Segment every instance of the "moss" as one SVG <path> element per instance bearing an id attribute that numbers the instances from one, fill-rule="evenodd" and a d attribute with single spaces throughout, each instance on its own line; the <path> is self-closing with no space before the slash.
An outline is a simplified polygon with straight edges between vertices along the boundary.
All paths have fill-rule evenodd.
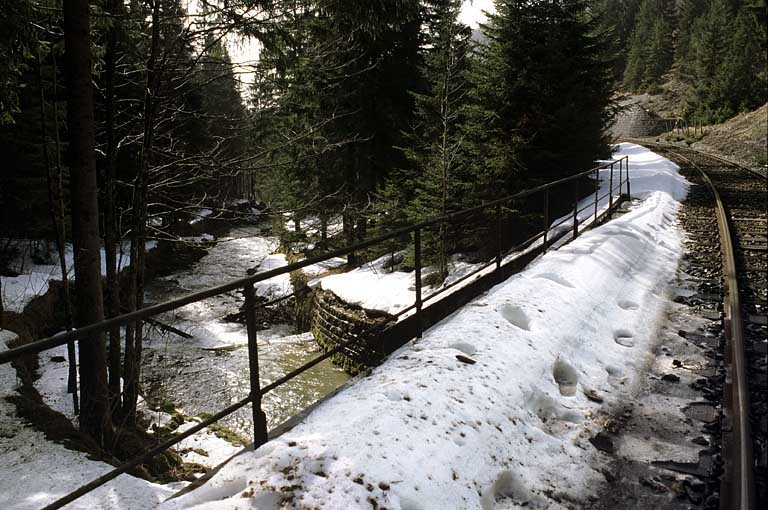
<path id="1" fill-rule="evenodd" d="M 295 310 L 295 324 L 298 333 L 309 331 L 311 324 L 314 307 L 314 295 L 312 290 L 307 284 L 309 279 L 303 271 L 297 270 L 290 273 L 290 278 L 295 294 L 294 304 Z"/>
<path id="2" fill-rule="evenodd" d="M 218 437 L 232 444 L 244 446 L 250 445 L 251 441 L 231 430 L 217 423 L 215 423 L 208 426 L 208 429 Z M 213 416 L 208 413 L 200 413 L 196 416 L 202 420 L 206 420 Z"/>
<path id="3" fill-rule="evenodd" d="M 366 368 L 366 367 L 363 363 L 357 362 L 342 352 L 338 352 L 330 357 L 331 362 L 343 369 L 347 373 L 352 376 L 356 375 Z M 327 352 L 335 348 L 336 344 L 325 337 L 321 329 L 313 325 L 311 331 L 318 344 L 322 349 L 323 351 Z"/>

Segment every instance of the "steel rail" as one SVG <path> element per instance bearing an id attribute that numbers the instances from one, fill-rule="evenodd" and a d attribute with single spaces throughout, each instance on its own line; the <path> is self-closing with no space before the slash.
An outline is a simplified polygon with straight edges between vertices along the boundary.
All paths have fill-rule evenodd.
<path id="1" fill-rule="evenodd" d="M 668 152 L 686 161 L 699 171 L 712 194 L 716 204 L 715 208 L 720 239 L 723 264 L 724 296 L 724 327 L 728 349 L 724 360 L 731 366 L 726 368 L 725 403 L 731 410 L 732 430 L 733 436 L 730 441 L 724 441 L 725 462 L 725 475 L 722 481 L 720 510 L 754 510 L 754 466 L 749 415 L 750 406 L 747 379 L 747 369 L 744 340 L 744 331 L 738 282 L 734 246 L 735 236 L 729 227 L 729 218 L 724 204 L 713 182 L 704 170 L 688 158 L 672 150 Z M 712 157 L 704 153 L 698 153 L 705 157 Z M 722 162 L 721 158 L 712 158 Z"/>
<path id="2" fill-rule="evenodd" d="M 706 158 L 710 158 L 725 164 L 747 171 L 760 178 L 766 180 L 768 176 L 752 168 L 719 155 L 696 149 L 689 147 L 681 147 L 673 144 L 669 144 L 658 142 L 649 142 L 638 139 L 627 138 L 626 141 L 649 147 L 658 147 L 666 150 L 672 153 L 677 150 L 689 151 Z M 674 153 L 689 161 L 691 161 L 678 153 Z"/>

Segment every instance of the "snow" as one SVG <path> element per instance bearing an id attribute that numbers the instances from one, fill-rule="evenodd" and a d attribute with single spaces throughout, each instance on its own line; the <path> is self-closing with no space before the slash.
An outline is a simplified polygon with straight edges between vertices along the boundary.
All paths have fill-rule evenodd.
<path id="1" fill-rule="evenodd" d="M 285 273 L 263 281 L 258 282 L 254 285 L 256 294 L 269 300 L 272 300 L 287 296 L 294 292 L 289 273 Z M 310 278 L 314 278 L 325 273 L 346 263 L 345 259 L 339 257 L 335 257 L 325 261 L 302 268 L 302 271 Z M 266 256 L 258 267 L 257 274 L 287 266 L 288 262 L 287 258 L 285 254 L 278 253 Z"/>
<path id="2" fill-rule="evenodd" d="M 346 509 L 380 507 L 392 509 L 470 508 L 566 508 L 559 502 L 582 498 L 604 478 L 599 469 L 603 460 L 587 439 L 602 426 L 604 416 L 635 392 L 638 377 L 656 339 L 656 330 L 668 300 L 666 293 L 682 252 L 682 235 L 673 222 L 687 186 L 673 164 L 637 146 L 622 143 L 620 155 L 630 154 L 634 202 L 628 213 L 539 258 L 529 268 L 496 287 L 391 356 L 385 363 L 321 405 L 296 428 L 256 450 L 237 457 L 201 488 L 177 500 L 167 502 L 162 508 L 234 509 L 241 508 L 277 509 L 283 500 L 298 508 Z M 588 399 L 586 393 L 600 395 L 602 405 Z M 463 363 L 456 355 L 472 358 L 474 364 Z"/>
<path id="3" fill-rule="evenodd" d="M 0 277 L 1 297 L 5 310 L 20 314 L 33 298 L 44 295 L 48 290 L 50 280 L 61 280 L 61 270 L 58 257 L 54 252 L 48 264 L 38 264 L 32 260 L 32 255 L 27 247 L 33 243 L 29 240 L 18 240 L 20 247 L 24 250 L 18 258 L 8 266 L 19 270 L 20 274 L 16 277 Z M 74 260 L 73 247 L 68 243 L 65 247 L 65 260 L 69 278 L 74 280 Z M 127 242 L 118 252 L 118 267 L 120 271 L 128 266 L 130 261 L 129 248 Z M 102 275 L 106 275 L 106 261 L 104 249 L 101 248 L 101 267 Z M 146 250 L 151 250 L 157 247 L 157 241 L 146 241 Z"/>
<path id="4" fill-rule="evenodd" d="M 8 363 L 0 366 L 0 462 L 3 474 L 0 478 L 0 508 L 7 510 L 39 509 L 114 468 L 103 462 L 90 460 L 85 453 L 73 451 L 47 440 L 43 434 L 28 426 L 17 416 L 15 406 L 5 398 L 15 394 L 18 383 L 15 371 Z M 111 482 L 68 505 L 67 510 L 90 510 L 94 508 L 102 508 L 114 510 L 148 508 L 153 508 L 180 489 L 183 484 L 163 486 L 124 474 Z M 14 338 L 14 334 L 6 330 L 0 330 L 0 352 L 7 349 L 6 343 Z"/>
<path id="5" fill-rule="evenodd" d="M 310 215 L 299 220 L 299 228 L 305 235 L 312 236 L 318 236 L 321 234 L 322 222 L 318 216 Z M 341 216 L 335 216 L 328 220 L 326 227 L 326 235 L 329 237 L 337 236 L 343 232 L 343 221 Z M 285 230 L 291 232 L 295 231 L 295 221 L 292 213 L 283 213 L 285 219 L 284 226 Z"/>
<path id="6" fill-rule="evenodd" d="M 39 365 L 38 373 L 40 377 L 34 381 L 33 385 L 48 406 L 52 409 L 66 416 L 71 420 L 75 420 L 72 396 L 67 390 L 67 386 L 69 370 L 69 360 L 66 344 L 43 352 L 38 355 Z M 76 343 L 76 354 L 78 344 Z"/>
<path id="7" fill-rule="evenodd" d="M 395 315 L 413 305 L 415 301 L 415 272 L 391 271 L 388 267 L 393 255 L 388 254 L 348 272 L 330 275 L 309 283 L 310 286 L 320 285 L 323 290 L 331 291 L 346 302 L 369 310 L 373 310 Z M 443 286 L 447 286 L 468 274 L 480 268 L 483 264 L 473 264 L 461 261 L 455 256 L 449 265 L 449 275 L 440 286 L 425 286 L 422 295 L 428 296 Z M 431 268 L 425 268 L 422 274 L 428 274 Z"/>
<path id="8" fill-rule="evenodd" d="M 200 222 L 204 219 L 212 215 L 213 214 L 213 210 L 205 208 L 197 211 L 194 214 L 195 217 L 188 222 L 191 224 L 196 224 Z"/>
<path id="9" fill-rule="evenodd" d="M 290 278 L 290 273 L 285 273 L 266 280 L 258 282 L 254 285 L 255 289 L 256 295 L 265 298 L 270 301 L 276 299 L 289 295 L 293 293 L 293 289 Z M 281 253 L 269 255 L 263 259 L 258 268 L 257 273 L 261 273 L 287 266 L 288 263 L 286 255 Z"/>
<path id="10" fill-rule="evenodd" d="M 331 275 L 321 279 L 319 283 L 323 290 L 330 291 L 348 303 L 362 307 L 367 310 L 378 310 L 394 315 L 413 304 L 415 300 L 414 272 L 396 271 L 392 272 L 384 268 L 385 263 L 390 259 L 392 255 L 387 255 L 346 273 Z"/>
<path id="11" fill-rule="evenodd" d="M 319 284 L 325 290 L 331 291 L 346 302 L 363 308 L 395 315 L 415 303 L 415 272 L 391 271 L 384 267 L 392 255 L 386 255 L 349 272 L 333 275 L 320 279 Z M 685 179 L 676 172 L 677 167 L 671 162 L 641 147 L 622 144 L 621 152 L 615 155 L 616 160 L 625 156 L 631 156 L 630 171 L 632 193 L 634 198 L 643 198 L 649 192 L 660 188 L 666 190 L 677 200 L 681 200 L 685 192 Z M 447 280 L 442 285 L 447 285 L 476 270 L 483 264 L 470 264 L 453 260 Z M 608 190 L 610 175 L 609 168 L 599 171 L 599 192 L 598 213 L 602 214 L 609 206 Z M 578 213 L 579 222 L 586 226 L 594 222 L 594 194 L 579 200 L 578 207 L 582 212 Z M 572 228 L 572 212 L 554 220 L 549 234 L 551 238 Z M 613 171 L 614 201 L 618 193 L 618 165 Z M 422 295 L 427 296 L 436 291 L 437 287 L 425 287 Z M 558 247 L 569 241 L 571 237 L 567 236 L 554 246 Z M 544 240 L 537 240 L 528 249 L 539 246 Z M 518 254 L 510 254 L 505 257 L 505 262 Z M 490 267 L 483 274 L 494 270 Z M 430 271 L 426 267 L 424 275 Z"/>
<path id="12" fill-rule="evenodd" d="M 67 346 L 61 346 L 44 352 L 39 355 L 39 378 L 34 382 L 34 386 L 48 407 L 61 413 L 76 424 L 77 420 L 73 407 L 72 396 L 67 392 L 68 370 Z M 179 443 L 174 449 L 187 462 L 195 462 L 210 468 L 215 467 L 239 452 L 242 448 L 216 436 L 214 432 L 204 429 Z M 150 421 L 148 429 L 150 433 L 157 427 L 161 427 L 167 424 L 172 420 L 172 416 L 166 412 L 151 410 L 143 398 L 139 397 L 138 408 Z M 176 429 L 177 434 L 183 432 L 200 422 L 199 418 L 191 417 Z M 66 361 L 53 361 L 62 359 Z"/>
<path id="13" fill-rule="evenodd" d="M 341 257 L 335 257 L 319 263 L 309 265 L 302 268 L 303 273 L 311 278 L 316 278 L 331 270 L 342 266 L 346 264 L 346 259 Z"/>

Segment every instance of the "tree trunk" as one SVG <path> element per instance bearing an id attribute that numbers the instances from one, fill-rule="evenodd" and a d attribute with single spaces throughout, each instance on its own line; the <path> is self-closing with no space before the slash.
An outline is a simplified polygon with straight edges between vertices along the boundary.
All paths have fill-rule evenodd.
<path id="1" fill-rule="evenodd" d="M 94 104 L 91 71 L 92 66 L 89 11 L 88 0 L 63 0 L 64 33 L 67 77 L 67 119 L 69 140 L 75 274 L 76 324 L 82 326 L 102 321 L 104 317 L 102 292 L 97 175 L 95 156 L 95 133 Z M 113 434 L 108 394 L 106 354 L 103 334 L 95 333 L 79 342 L 81 394 L 80 429 L 91 436 L 103 447 L 110 447 Z"/>
<path id="2" fill-rule="evenodd" d="M 64 222 L 64 208 L 60 159 L 58 154 L 60 147 L 58 133 L 58 128 L 56 128 L 56 168 L 55 172 L 50 163 L 48 149 L 47 118 L 41 55 L 38 50 L 38 67 L 40 91 L 40 108 L 42 147 L 47 177 L 49 205 L 49 210 L 54 231 L 61 273 L 64 302 L 65 319 L 67 331 L 71 331 L 74 327 L 69 283 L 65 249 L 66 232 Z M 68 378 L 68 392 L 73 395 L 73 409 L 75 414 L 79 414 L 79 401 L 77 391 L 77 373 L 76 352 L 74 340 L 67 342 L 69 367 Z M 57 87 L 55 57 L 53 61 L 54 106 Z M 54 122 L 58 123 L 58 109 L 54 107 Z"/>
<path id="3" fill-rule="evenodd" d="M 116 136 L 115 131 L 115 87 L 114 82 L 117 57 L 117 41 L 123 0 L 108 0 L 107 9 L 114 18 L 107 37 L 107 45 L 105 55 L 105 69 L 104 74 L 106 113 L 105 117 L 106 145 L 104 184 L 105 188 L 103 209 L 104 213 L 104 241 L 106 265 L 106 294 L 107 316 L 111 318 L 120 314 L 119 284 L 116 249 L 119 238 L 116 222 L 115 185 Z M 113 415 L 120 408 L 121 351 L 119 325 L 109 329 L 109 388 Z"/>
<path id="4" fill-rule="evenodd" d="M 140 309 L 143 305 L 147 204 L 146 197 L 146 180 L 151 161 L 151 155 L 156 104 L 156 95 L 160 81 L 160 73 L 156 66 L 160 41 L 160 1 L 154 1 L 152 13 L 152 34 L 150 55 L 147 65 L 147 82 L 144 99 L 144 129 L 141 154 L 141 165 L 134 182 L 133 209 L 133 220 L 131 242 L 130 302 L 131 309 Z M 123 412 L 127 423 L 134 423 L 138 397 L 143 336 L 143 323 L 137 320 L 126 334 L 125 377 L 125 388 L 123 400 Z"/>

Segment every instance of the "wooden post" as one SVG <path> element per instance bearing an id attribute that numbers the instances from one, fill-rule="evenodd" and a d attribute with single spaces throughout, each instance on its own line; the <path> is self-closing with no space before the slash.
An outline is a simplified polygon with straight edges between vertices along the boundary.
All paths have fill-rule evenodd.
<path id="1" fill-rule="evenodd" d="M 550 223 L 549 216 L 549 188 L 546 188 L 544 198 L 544 224 L 543 247 L 543 253 L 546 253 L 548 245 L 548 231 Z"/>
<path id="2" fill-rule="evenodd" d="M 416 300 L 415 300 L 417 324 L 417 338 L 422 338 L 422 322 L 421 318 L 422 302 L 422 288 L 421 277 L 422 267 L 421 244 L 421 228 L 416 228 L 414 232 L 414 248 L 415 270 L 415 282 Z"/>
<path id="3" fill-rule="evenodd" d="M 260 385 L 258 353 L 257 338 L 257 320 L 255 292 L 252 284 L 248 284 L 244 287 L 245 303 L 245 309 L 247 332 L 249 361 L 250 395 L 252 399 L 252 413 L 254 432 L 254 449 L 266 443 L 268 438 L 267 431 L 266 416 L 262 409 L 262 397 Z"/>
<path id="4" fill-rule="evenodd" d="M 625 162 L 626 173 L 627 185 L 627 196 L 628 200 L 631 200 L 630 178 L 629 171 L 629 163 L 628 156 L 625 156 L 626 161 Z"/>

